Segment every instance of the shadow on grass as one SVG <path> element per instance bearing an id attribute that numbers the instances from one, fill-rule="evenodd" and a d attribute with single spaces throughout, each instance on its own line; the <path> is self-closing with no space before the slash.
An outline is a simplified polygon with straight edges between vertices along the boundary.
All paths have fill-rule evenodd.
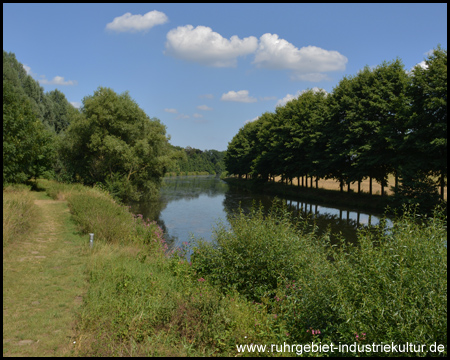
<path id="1" fill-rule="evenodd" d="M 32 191 L 41 192 L 47 191 L 46 190 L 46 189 L 40 185 L 37 181 L 38 180 L 28 180 L 26 183 L 26 185 L 30 186 Z"/>

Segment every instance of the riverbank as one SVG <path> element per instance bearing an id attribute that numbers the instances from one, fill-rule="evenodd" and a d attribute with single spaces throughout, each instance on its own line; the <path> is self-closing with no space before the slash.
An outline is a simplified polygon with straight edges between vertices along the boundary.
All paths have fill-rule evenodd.
<path id="1" fill-rule="evenodd" d="M 47 255 L 32 254 L 27 256 L 47 256 L 38 271 L 31 262 L 20 261 L 26 271 L 22 274 L 37 274 L 33 279 L 35 288 L 47 288 L 68 298 L 73 286 L 68 285 L 53 289 L 45 285 L 43 274 L 51 273 L 54 284 L 61 280 L 73 284 L 56 271 L 61 271 L 83 279 L 81 304 L 71 311 L 73 326 L 60 324 L 61 334 L 74 331 L 73 338 L 54 338 L 55 355 L 98 356 L 221 356 L 258 355 L 257 351 L 243 354 L 236 345 L 265 344 L 347 343 L 371 344 L 383 342 L 431 344 L 447 344 L 447 266 L 447 252 L 443 245 L 446 239 L 445 220 L 441 214 L 425 222 L 411 214 L 395 221 L 390 233 L 359 233 L 360 248 L 351 250 L 326 247 L 327 236 L 320 236 L 301 224 L 292 225 L 280 211 L 266 217 L 256 210 L 250 215 L 241 214 L 233 223 L 233 231 L 219 227 L 216 232 L 217 247 L 199 243 L 191 245 L 195 254 L 190 265 L 183 256 L 187 248 L 167 253 L 160 228 L 153 222 L 134 215 L 100 189 L 39 180 L 39 186 L 52 198 L 47 205 L 62 206 L 53 214 L 39 219 L 43 230 L 54 222 L 55 231 L 54 246 Z M 43 319 L 32 324 L 24 315 L 23 323 L 14 338 L 8 335 L 15 323 L 12 315 L 4 318 L 4 354 L 42 355 L 35 346 L 42 343 L 39 333 L 46 334 L 48 325 Z M 4 274 L 6 262 L 10 277 L 19 264 L 12 263 L 12 247 L 26 248 L 29 236 L 15 244 L 4 244 Z M 59 251 L 68 248 L 79 268 L 50 263 L 59 259 Z M 9 280 L 3 294 L 8 294 L 6 313 L 22 287 Z M 47 308 L 55 314 L 68 301 L 51 304 L 51 297 Z M 12 352 L 12 347 L 27 346 L 28 353 Z M 89 248 L 89 232 L 95 233 L 94 246 Z M 446 352 L 426 352 L 422 354 L 445 356 Z M 74 238 L 74 247 L 70 248 L 64 241 Z M 69 339 L 72 346 L 67 352 L 62 352 Z M 34 335 L 26 333 L 24 328 L 34 327 Z M 22 340 L 30 340 L 34 343 L 16 344 Z M 30 196 L 47 196 L 42 191 Z M 47 321 L 53 321 L 52 314 L 47 314 Z M 5 209 L 12 213 L 17 207 Z M 71 218 L 76 222 L 66 223 Z"/>
<path id="2" fill-rule="evenodd" d="M 310 187 L 307 188 L 296 185 L 288 185 L 278 182 L 271 182 L 263 183 L 257 180 L 245 179 L 240 179 L 233 177 L 223 178 L 230 186 L 236 186 L 254 192 L 282 197 L 288 197 L 289 199 L 296 200 L 310 201 L 320 203 L 326 206 L 340 206 L 356 210 L 371 211 L 379 214 L 383 214 L 387 206 L 393 203 L 389 195 L 382 196 L 378 194 L 373 195 L 363 192 L 359 194 L 354 192 L 341 191 L 334 189 L 330 189 Z"/>
<path id="3" fill-rule="evenodd" d="M 30 206 L 44 215 L 38 219 L 37 234 L 33 229 L 33 217 L 29 216 L 11 228 L 12 233 L 19 233 L 26 227 L 32 230 L 16 241 L 4 243 L 4 339 L 4 356 L 65 356 L 209 356 L 216 355 L 233 356 L 237 355 L 236 344 L 247 343 L 246 337 L 265 343 L 276 342 L 274 332 L 255 334 L 254 321 L 265 322 L 268 316 L 266 311 L 259 311 L 239 293 L 231 292 L 226 295 L 193 272 L 192 268 L 180 254 L 166 254 L 161 229 L 153 222 L 131 214 L 128 208 L 115 202 L 112 197 L 99 189 L 40 180 L 38 184 L 39 192 L 10 190 L 13 206 L 9 206 L 4 192 L 4 213 L 15 216 L 4 216 L 4 221 L 13 217 L 21 218 L 23 213 L 15 204 L 22 197 L 36 198 L 46 202 L 26 204 L 24 211 Z M 95 233 L 93 249 L 89 247 L 89 232 Z M 39 206 L 47 206 L 53 209 L 46 215 Z M 41 242 L 50 242 L 53 247 L 43 248 Z"/>

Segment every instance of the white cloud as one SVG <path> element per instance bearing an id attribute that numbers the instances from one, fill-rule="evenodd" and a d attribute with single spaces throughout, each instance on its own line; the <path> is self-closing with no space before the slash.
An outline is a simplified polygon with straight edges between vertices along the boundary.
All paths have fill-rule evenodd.
<path id="1" fill-rule="evenodd" d="M 148 30 L 156 25 L 160 25 L 165 23 L 168 21 L 168 17 L 162 12 L 154 10 L 147 13 L 143 15 L 133 15 L 128 12 L 121 16 L 114 18 L 114 20 L 106 25 L 106 29 L 118 32 L 131 32 L 144 31 Z"/>
<path id="2" fill-rule="evenodd" d="M 23 67 L 27 74 L 27 75 L 31 75 L 31 67 L 30 67 L 26 65 L 22 64 Z"/>
<path id="3" fill-rule="evenodd" d="M 246 124 L 252 122 L 253 122 L 259 119 L 259 116 L 258 116 L 254 118 L 249 120 L 247 120 L 243 123 Z"/>
<path id="4" fill-rule="evenodd" d="M 304 93 L 309 90 L 299 90 L 295 95 L 289 94 L 288 94 L 283 98 L 277 101 L 279 102 L 276 103 L 276 107 L 281 106 L 283 106 L 288 102 L 292 100 L 297 99 L 300 95 Z M 328 94 L 325 90 L 317 87 L 315 87 L 311 89 L 314 93 L 321 91 L 326 93 L 327 94 Z"/>
<path id="5" fill-rule="evenodd" d="M 212 99 L 214 98 L 213 94 L 202 94 L 204 95 L 199 95 L 199 98 L 203 98 Z"/>
<path id="6" fill-rule="evenodd" d="M 194 113 L 193 116 L 195 118 L 203 118 L 203 115 L 198 113 Z"/>
<path id="7" fill-rule="evenodd" d="M 423 69 L 428 69 L 428 65 L 426 64 L 425 60 L 418 63 L 411 68 L 410 70 L 406 70 L 406 74 L 410 76 L 413 75 L 413 70 L 417 67 L 419 67 Z"/>
<path id="8" fill-rule="evenodd" d="M 200 110 L 209 111 L 213 110 L 213 108 L 209 107 L 206 105 L 201 105 L 196 107 Z"/>
<path id="9" fill-rule="evenodd" d="M 28 75 L 32 76 L 34 78 L 38 77 L 40 78 L 36 80 L 41 84 L 48 85 L 78 85 L 77 81 L 73 80 L 69 80 L 65 81 L 64 77 L 59 76 L 55 76 L 52 80 L 48 80 L 45 75 L 39 75 L 31 71 L 31 67 L 22 64 L 23 67 L 27 74 Z"/>
<path id="10" fill-rule="evenodd" d="M 165 108 L 164 110 L 165 112 L 172 113 L 176 114 L 177 112 L 177 110 L 173 108 Z"/>
<path id="11" fill-rule="evenodd" d="M 38 80 L 41 84 L 52 85 L 77 85 L 77 81 L 71 80 L 64 81 L 64 77 L 59 76 L 55 76 L 52 80 L 48 81 L 45 77 L 43 78 L 44 79 Z"/>
<path id="12" fill-rule="evenodd" d="M 257 99 L 253 97 L 249 97 L 248 92 L 249 94 L 248 90 L 241 90 L 236 92 L 234 91 L 230 91 L 227 93 L 222 95 L 221 100 L 224 101 L 232 101 L 250 103 L 255 102 L 258 100 Z"/>
<path id="13" fill-rule="evenodd" d="M 425 61 L 423 61 L 415 65 L 418 66 L 424 69 L 428 69 L 428 66 Z"/>
<path id="14" fill-rule="evenodd" d="M 332 71 L 345 70 L 348 59 L 337 51 L 330 51 L 314 46 L 307 46 L 299 49 L 284 39 L 279 39 L 277 34 L 266 33 L 260 37 L 259 44 L 255 54 L 255 58 L 253 62 L 258 68 L 279 69 L 286 69 L 295 71 L 293 77 L 295 79 L 310 81 L 319 81 L 325 79 L 320 73 Z"/>
<path id="15" fill-rule="evenodd" d="M 82 104 L 79 102 L 70 102 L 71 105 L 78 109 L 81 108 Z"/>
<path id="16" fill-rule="evenodd" d="M 196 62 L 206 65 L 216 67 L 233 67 L 237 65 L 237 56 L 244 56 L 252 53 L 256 50 L 258 42 L 257 38 L 252 36 L 241 39 L 234 35 L 229 40 L 223 37 L 218 32 L 213 32 L 211 28 L 203 26 L 198 26 L 195 28 L 190 24 L 185 26 L 180 26 L 175 29 L 170 30 L 167 35 L 166 49 L 164 53 L 180 59 Z"/>
<path id="17" fill-rule="evenodd" d="M 186 119 L 191 117 L 189 115 L 181 114 L 176 117 L 177 121 L 179 119 Z"/>

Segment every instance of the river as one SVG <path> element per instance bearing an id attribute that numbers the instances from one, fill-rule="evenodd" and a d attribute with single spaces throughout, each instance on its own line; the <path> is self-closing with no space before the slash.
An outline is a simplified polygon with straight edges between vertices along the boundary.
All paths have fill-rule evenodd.
<path id="1" fill-rule="evenodd" d="M 145 219 L 156 220 L 164 231 L 164 236 L 170 247 L 179 247 L 182 243 L 191 241 L 193 237 L 211 241 L 213 237 L 213 229 L 218 220 L 228 224 L 228 217 L 241 206 L 243 211 L 247 211 L 255 204 L 261 203 L 264 209 L 269 209 L 274 199 L 273 196 L 252 193 L 229 185 L 217 176 L 180 176 L 164 178 L 159 199 L 151 202 L 132 204 L 131 209 L 133 213 L 143 215 Z M 357 229 L 363 226 L 378 224 L 381 218 L 380 214 L 366 213 L 343 207 L 329 207 L 322 204 L 288 199 L 281 199 L 293 212 L 304 217 L 308 216 L 319 228 L 319 233 L 331 227 L 332 234 L 340 233 L 348 242 L 356 242 L 356 235 Z"/>

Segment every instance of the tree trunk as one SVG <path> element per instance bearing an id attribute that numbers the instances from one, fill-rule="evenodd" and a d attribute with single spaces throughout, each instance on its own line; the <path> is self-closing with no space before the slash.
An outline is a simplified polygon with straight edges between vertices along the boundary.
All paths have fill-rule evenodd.
<path id="1" fill-rule="evenodd" d="M 395 175 L 395 186 L 394 184 L 395 188 L 395 192 L 397 193 L 398 189 L 398 181 L 399 181 L 398 177 L 398 173 L 396 170 Z"/>
<path id="2" fill-rule="evenodd" d="M 360 194 L 361 190 L 361 180 L 358 180 L 358 194 Z"/>
<path id="3" fill-rule="evenodd" d="M 370 175 L 369 180 L 369 192 L 371 196 L 372 194 L 372 178 Z"/>

